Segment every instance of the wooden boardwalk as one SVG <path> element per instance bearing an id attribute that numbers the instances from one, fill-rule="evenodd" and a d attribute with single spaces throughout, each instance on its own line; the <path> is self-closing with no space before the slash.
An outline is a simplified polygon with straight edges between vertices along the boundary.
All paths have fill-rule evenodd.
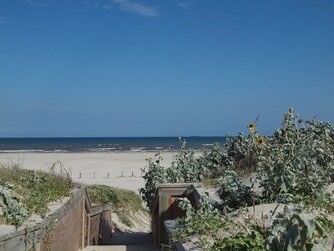
<path id="1" fill-rule="evenodd" d="M 131 245 L 114 245 L 96 246 L 88 246 L 82 250 L 85 251 L 157 251 L 160 249 L 154 248 L 153 243 L 151 245 L 149 244 Z"/>
<path id="2" fill-rule="evenodd" d="M 131 232 L 121 232 L 117 231 L 112 233 L 112 237 L 103 243 L 105 245 L 93 246 L 88 246 L 83 249 L 83 251 L 158 251 L 159 249 L 154 247 L 151 233 Z"/>

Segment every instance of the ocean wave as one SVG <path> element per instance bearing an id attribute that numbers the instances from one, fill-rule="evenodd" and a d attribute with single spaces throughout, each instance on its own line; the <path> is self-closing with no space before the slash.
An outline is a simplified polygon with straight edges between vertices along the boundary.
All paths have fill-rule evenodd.
<path id="1" fill-rule="evenodd" d="M 46 150 L 30 149 L 24 149 L 22 150 L 0 150 L 0 153 L 47 153 L 58 152 L 56 153 L 61 152 L 69 152 L 66 150 L 57 149 L 53 150 Z"/>
<path id="2" fill-rule="evenodd" d="M 54 152 L 59 153 L 57 152 L 61 153 L 70 152 L 67 150 L 60 149 L 56 149 L 48 152 Z M 45 152 L 47 152 L 46 150 Z"/>
<path id="3" fill-rule="evenodd" d="M 146 147 L 131 147 L 130 150 L 132 152 L 140 152 L 145 151 Z"/>
<path id="4" fill-rule="evenodd" d="M 83 149 L 81 150 L 92 152 L 108 152 L 118 150 L 114 147 L 107 147 L 103 148 L 99 147 L 100 148 L 89 148 Z"/>

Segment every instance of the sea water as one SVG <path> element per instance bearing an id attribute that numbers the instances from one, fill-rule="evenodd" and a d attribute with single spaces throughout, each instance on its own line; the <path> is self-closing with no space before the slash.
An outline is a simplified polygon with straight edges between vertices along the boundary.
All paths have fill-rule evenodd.
<path id="1" fill-rule="evenodd" d="M 131 151 L 135 152 L 142 151 L 176 151 L 180 149 L 180 142 L 179 137 L 59 137 L 55 138 L 0 138 L 0 153 L 21 152 L 108 152 Z M 226 139 L 225 137 L 183 137 L 182 140 L 185 140 L 187 148 L 198 150 L 212 145 L 216 143 L 224 143 Z"/>

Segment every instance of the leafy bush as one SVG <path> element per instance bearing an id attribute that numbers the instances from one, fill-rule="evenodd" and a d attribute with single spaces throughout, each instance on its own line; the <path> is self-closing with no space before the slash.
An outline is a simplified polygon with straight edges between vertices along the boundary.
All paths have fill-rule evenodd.
<path id="1" fill-rule="evenodd" d="M 251 173 L 256 171 L 258 160 L 259 155 L 261 155 L 262 147 L 266 141 L 267 138 L 263 136 L 259 136 L 258 131 L 257 131 L 254 123 L 252 123 L 248 126 L 250 133 L 246 137 L 243 133 L 239 133 L 239 135 L 232 139 L 227 151 L 228 153 L 228 165 L 229 169 L 232 169 L 240 175 L 245 176 L 250 175 Z"/>
<path id="2" fill-rule="evenodd" d="M 228 147 L 229 149 L 229 144 L 227 143 L 223 145 L 217 143 L 212 146 L 208 148 L 204 148 L 201 155 L 198 159 L 202 171 L 205 178 L 216 178 L 221 176 L 223 172 L 227 169 L 227 167 L 231 165 L 230 160 L 231 162 L 231 158 L 228 156 L 227 151 Z"/>
<path id="3" fill-rule="evenodd" d="M 28 215 L 28 213 L 27 209 L 23 206 L 22 202 L 23 198 L 16 194 L 14 190 L 13 189 L 13 185 L 9 184 L 10 183 L 6 183 L 4 184 L 0 184 L 0 223 L 2 222 L 6 224 L 11 224 L 17 226 L 21 225 L 25 219 Z"/>
<path id="4" fill-rule="evenodd" d="M 161 157 L 160 153 L 156 154 L 154 161 L 152 158 L 148 159 L 148 167 L 141 170 L 144 172 L 143 177 L 145 181 L 145 187 L 140 189 L 140 193 L 143 199 L 146 203 L 148 207 L 152 210 L 153 205 L 155 196 L 156 186 L 159 183 L 164 183 L 168 182 L 172 183 L 181 182 L 195 182 L 199 181 L 204 177 L 203 174 L 205 172 L 201 166 L 199 160 L 195 156 L 194 151 L 186 149 L 186 142 L 180 139 L 181 147 L 179 153 L 175 156 L 175 160 L 172 162 L 170 167 L 168 168 L 161 166 L 162 157 Z"/>
<path id="5" fill-rule="evenodd" d="M 286 205 L 283 213 L 278 214 L 277 219 L 273 223 L 269 231 L 267 239 L 267 248 L 274 251 L 285 250 L 315 250 L 324 251 L 328 250 L 328 239 L 329 235 L 328 230 L 327 218 L 323 216 L 314 217 L 313 215 L 303 213 L 302 209 L 297 207 L 289 209 Z"/>
<path id="6" fill-rule="evenodd" d="M 181 147 L 179 154 L 175 156 L 175 160 L 171 163 L 171 167 L 166 169 L 166 173 L 168 178 L 168 182 L 174 183 L 179 182 L 196 182 L 201 180 L 206 169 L 200 166 L 200 163 L 196 157 L 194 151 L 186 149 L 186 142 L 180 139 Z"/>
<path id="7" fill-rule="evenodd" d="M 158 154 L 155 155 L 156 159 L 154 161 L 152 158 L 148 159 L 148 165 L 147 170 L 146 172 L 146 168 L 142 169 L 144 173 L 143 177 L 145 181 L 145 187 L 140 189 L 140 193 L 142 197 L 142 198 L 146 203 L 149 209 L 152 210 L 155 196 L 156 186 L 159 183 L 163 183 L 168 182 L 166 171 L 164 167 L 160 165 L 162 158 L 159 152 Z"/>
<path id="8" fill-rule="evenodd" d="M 178 219 L 173 236 L 174 241 L 180 241 L 184 240 L 188 236 L 194 235 L 213 234 L 217 234 L 222 228 L 224 224 L 221 215 L 218 210 L 211 205 L 207 200 L 207 196 L 202 196 L 200 200 L 200 204 L 198 210 L 192 207 L 190 201 L 186 198 L 179 198 L 179 204 L 180 208 L 185 211 L 186 214 L 185 217 Z"/>
<path id="9" fill-rule="evenodd" d="M 199 236 L 201 248 L 205 250 L 234 250 L 238 251 L 259 250 L 257 251 L 265 250 L 265 242 L 264 235 L 258 225 L 243 225 L 234 221 L 228 216 L 223 217 L 217 209 L 213 205 L 209 203 L 206 196 L 202 196 L 198 210 L 192 207 L 191 203 L 185 198 L 180 200 L 179 206 L 186 211 L 186 216 L 178 219 L 173 234 L 174 238 L 172 239 L 176 242 L 182 242 L 195 236 Z"/>
<path id="10" fill-rule="evenodd" d="M 208 201 L 206 196 L 201 198 L 200 206 L 198 210 L 192 207 L 191 203 L 186 199 L 180 199 L 180 207 L 186 211 L 186 216 L 178 219 L 173 234 L 175 242 L 183 242 L 190 240 L 196 236 L 200 239 L 201 248 L 205 250 L 230 250 L 243 251 L 254 250 L 258 251 L 269 250 L 275 251 L 284 250 L 320 250 L 328 250 L 328 241 L 330 234 L 333 230 L 334 223 L 328 220 L 326 215 L 306 213 L 305 209 L 301 206 L 289 207 L 285 206 L 283 213 L 277 213 L 271 225 L 267 226 L 263 224 L 263 219 L 268 219 L 264 215 L 262 221 L 251 217 L 241 223 L 228 216 L 223 217 Z"/>
<path id="11" fill-rule="evenodd" d="M 245 207 L 253 205 L 258 203 L 258 198 L 253 191 L 252 188 L 242 183 L 241 179 L 236 172 L 232 171 L 225 171 L 222 179 L 221 180 L 221 185 L 218 191 L 219 195 L 223 202 L 224 211 L 231 211 L 237 209 L 241 207 Z"/>
<path id="12" fill-rule="evenodd" d="M 214 251 L 218 250 L 225 251 L 247 251 L 251 250 L 258 251 L 266 251 L 265 245 L 265 241 L 263 235 L 260 234 L 255 231 L 251 231 L 250 233 L 242 231 L 234 235 L 229 236 L 220 240 L 216 240 L 210 248 L 210 250 Z"/>
<path id="13" fill-rule="evenodd" d="M 275 135 L 262 146 L 258 157 L 257 170 L 258 178 L 263 188 L 263 197 L 268 201 L 279 201 L 283 202 L 300 201 L 305 197 L 317 198 L 324 193 L 326 188 L 330 182 L 330 178 L 334 173 L 334 169 L 333 162 L 334 158 L 333 137 L 333 127 L 327 123 L 316 121 L 307 121 L 302 124 L 298 123 L 298 117 L 292 108 L 285 115 L 283 120 L 282 127 L 276 131 Z"/>
<path id="14" fill-rule="evenodd" d="M 329 123 L 318 121 L 302 121 L 292 108 L 284 116 L 281 128 L 277 130 L 272 137 L 268 137 L 260 136 L 256 129 L 256 125 L 252 123 L 248 126 L 250 133 L 246 136 L 240 133 L 239 136 L 233 139 L 228 150 L 229 163 L 226 168 L 234 171 L 240 175 L 248 175 L 253 172 L 256 173 L 257 181 L 262 186 L 262 200 L 269 202 L 299 202 L 305 200 L 311 202 L 315 200 L 328 201 L 326 207 L 329 208 L 330 201 L 322 199 L 326 197 L 325 192 L 326 188 L 334 176 L 334 164 L 333 166 L 334 155 L 333 126 Z M 240 205 L 245 204 L 249 205 L 247 198 L 251 196 L 252 190 L 245 191 L 246 187 L 243 189 L 235 182 L 234 190 L 239 186 L 238 197 L 237 199 L 234 194 L 226 194 L 226 186 L 229 186 L 229 182 L 221 184 L 224 198 L 231 198 Z M 226 177 L 223 179 L 232 180 Z"/>

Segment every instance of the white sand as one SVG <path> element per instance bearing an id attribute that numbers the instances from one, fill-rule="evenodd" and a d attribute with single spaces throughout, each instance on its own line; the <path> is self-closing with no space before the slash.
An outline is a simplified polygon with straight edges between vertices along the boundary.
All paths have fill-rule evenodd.
<path id="1" fill-rule="evenodd" d="M 141 176 L 142 174 L 141 169 L 148 165 L 146 159 L 154 156 L 155 152 L 117 152 L 101 153 L 96 152 L 92 153 L 0 153 L 0 164 L 18 163 L 23 168 L 37 170 L 49 171 L 53 163 L 60 161 L 65 168 L 70 172 L 73 181 L 85 184 L 101 184 L 132 190 L 138 193 L 138 189 L 144 186 L 144 180 Z M 173 159 L 173 156 L 177 154 L 176 152 L 164 152 L 161 154 L 163 158 L 162 165 L 168 167 Z M 57 167 L 58 171 L 60 166 L 58 163 Z"/>

